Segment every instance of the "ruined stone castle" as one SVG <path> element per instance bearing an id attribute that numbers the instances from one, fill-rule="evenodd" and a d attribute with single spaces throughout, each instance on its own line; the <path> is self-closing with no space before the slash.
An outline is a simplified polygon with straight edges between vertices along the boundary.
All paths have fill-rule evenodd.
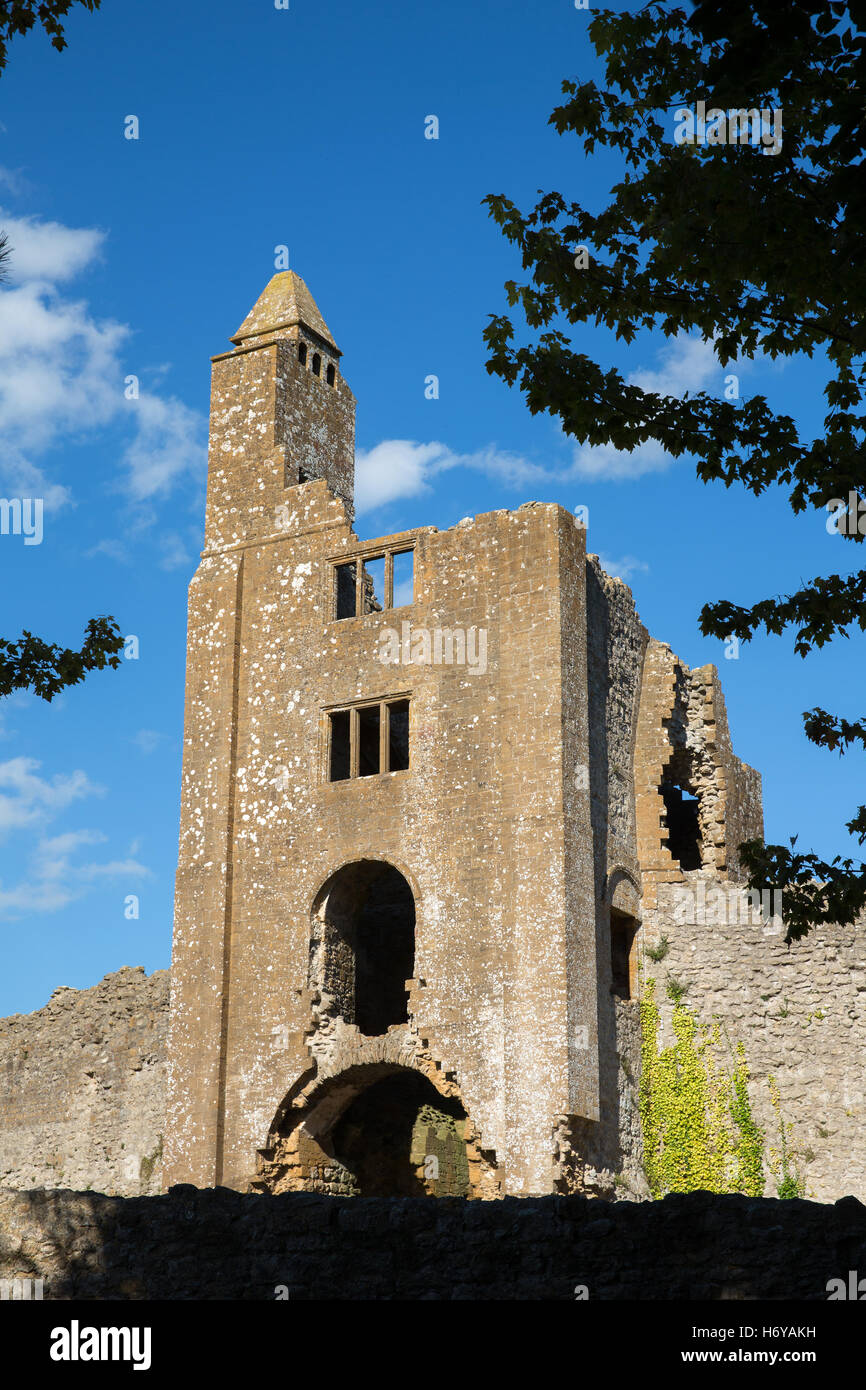
<path id="1" fill-rule="evenodd" d="M 642 626 L 628 588 L 585 552 L 586 531 L 564 507 L 538 503 L 365 541 L 353 530 L 354 398 L 342 374 L 340 351 L 302 279 L 290 271 L 275 275 L 225 351 L 214 358 L 205 546 L 190 588 L 182 804 L 170 1000 L 168 974 L 125 970 L 89 991 L 59 990 L 39 1013 L 0 1021 L 0 1187 L 84 1187 L 130 1195 L 184 1183 L 262 1192 L 493 1197 L 577 1191 L 630 1198 L 646 1196 L 637 1091 L 641 1063 L 639 1001 L 649 979 L 676 980 L 695 1009 L 747 1049 L 753 1110 L 773 1140 L 781 1114 L 811 1197 L 866 1196 L 863 1057 L 866 956 L 864 928 L 827 928 L 788 948 L 772 910 L 747 899 L 736 846 L 763 833 L 759 775 L 734 756 L 715 667 L 691 670 Z"/>

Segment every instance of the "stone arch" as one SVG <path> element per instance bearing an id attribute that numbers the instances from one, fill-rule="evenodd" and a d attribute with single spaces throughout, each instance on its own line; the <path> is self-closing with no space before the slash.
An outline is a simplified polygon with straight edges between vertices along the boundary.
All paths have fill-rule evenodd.
<path id="1" fill-rule="evenodd" d="M 481 1150 L 480 1139 L 455 1084 L 432 1065 L 390 1060 L 385 1049 L 380 1049 L 380 1060 L 358 1061 L 331 1075 L 300 1078 L 279 1107 L 266 1145 L 259 1151 L 257 1176 L 250 1185 L 253 1191 L 277 1193 L 303 1191 L 342 1196 L 431 1196 L 496 1197 L 501 1194 L 494 1158 Z"/>
<path id="2" fill-rule="evenodd" d="M 619 864 L 611 868 L 605 885 L 604 898 L 608 905 L 616 910 L 627 914 L 639 921 L 642 914 L 641 907 L 642 887 L 636 875 L 626 866 Z"/>
<path id="3" fill-rule="evenodd" d="M 414 972 L 415 946 L 415 895 L 407 877 L 387 860 L 371 857 L 349 862 L 332 872 L 317 893 L 312 904 L 309 949 L 309 985 L 313 993 L 313 1007 L 318 1019 L 340 1019 L 346 1024 L 355 1025 L 363 1036 L 382 1036 L 389 1028 L 408 1022 L 408 983 Z"/>

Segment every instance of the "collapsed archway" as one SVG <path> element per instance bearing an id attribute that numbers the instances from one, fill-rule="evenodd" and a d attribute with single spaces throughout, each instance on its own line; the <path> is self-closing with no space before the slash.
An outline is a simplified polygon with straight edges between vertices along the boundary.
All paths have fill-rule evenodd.
<path id="1" fill-rule="evenodd" d="M 334 1159 L 350 1177 L 355 1195 L 371 1196 L 469 1195 L 469 1174 L 465 1132 L 466 1112 L 458 1100 L 440 1095 L 426 1078 L 412 1070 L 386 1077 L 367 1088 L 346 1109 L 331 1133 Z"/>
<path id="2" fill-rule="evenodd" d="M 391 1026 L 408 1022 L 406 981 L 413 976 L 414 964 L 415 902 L 410 885 L 398 870 L 384 861 L 364 860 L 343 866 L 329 878 L 314 900 L 311 921 L 309 983 L 318 995 L 318 1012 L 356 1025 L 364 1036 L 382 1036 Z"/>
<path id="3" fill-rule="evenodd" d="M 258 1172 L 250 1187 L 261 1192 L 307 1191 L 337 1196 L 433 1196 L 498 1197 L 499 1183 L 494 1156 L 480 1147 L 480 1138 L 457 1093 L 444 1094 L 423 1072 L 403 1065 L 382 1062 L 354 1066 L 313 1086 L 304 1102 L 300 1092 L 280 1106 L 266 1147 L 259 1151 Z"/>

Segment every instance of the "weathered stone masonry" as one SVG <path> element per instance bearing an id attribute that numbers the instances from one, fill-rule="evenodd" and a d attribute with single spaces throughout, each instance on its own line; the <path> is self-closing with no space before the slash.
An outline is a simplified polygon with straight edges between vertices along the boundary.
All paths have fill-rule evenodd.
<path id="1" fill-rule="evenodd" d="M 640 989 L 649 976 L 686 985 L 689 1005 L 746 1046 L 756 1116 L 774 1142 L 768 1078 L 774 1076 L 811 1197 L 865 1196 L 863 1061 L 866 930 L 826 929 L 788 949 L 766 924 L 707 923 L 694 908 L 708 888 L 742 896 L 738 843 L 762 834 L 760 776 L 734 756 L 716 668 L 692 671 L 642 626 L 629 590 L 585 553 L 585 531 L 562 506 L 535 504 L 362 542 L 353 529 L 354 405 L 334 339 L 302 280 L 291 272 L 276 275 L 214 366 L 205 549 L 190 586 L 184 763 L 168 1045 L 163 1037 L 165 977 L 123 972 L 89 992 L 66 991 L 37 1015 L 0 1022 L 0 1059 L 8 1058 L 0 1101 L 0 1180 L 11 1187 L 81 1185 L 129 1195 L 156 1190 L 174 1183 L 344 1196 L 646 1196 L 638 1108 Z M 467 636 L 484 632 L 485 663 L 471 663 Z M 413 579 L 396 582 L 411 553 Z"/>
<path id="2" fill-rule="evenodd" d="M 165 1103 L 165 1060 L 169 994 L 169 972 L 159 971 L 147 978 L 141 967 L 120 969 L 89 990 L 57 989 L 46 1006 L 35 1013 L 0 1020 L 0 1188 L 92 1188 L 108 1194 L 141 1195 L 160 1192 Z"/>

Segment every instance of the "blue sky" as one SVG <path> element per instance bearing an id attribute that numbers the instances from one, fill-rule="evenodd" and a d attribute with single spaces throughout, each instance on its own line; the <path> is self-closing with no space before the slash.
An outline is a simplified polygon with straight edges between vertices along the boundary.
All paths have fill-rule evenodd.
<path id="1" fill-rule="evenodd" d="M 480 203 L 484 194 L 502 191 L 526 208 L 543 187 L 599 205 L 619 170 L 605 155 L 586 161 L 575 138 L 560 138 L 546 125 L 564 79 L 597 71 L 582 12 L 566 0 L 444 0 L 435 6 L 294 0 L 286 11 L 265 0 L 148 0 L 148 4 L 106 0 L 100 13 L 69 18 L 67 51 L 58 55 L 40 34 L 13 41 L 0 88 L 0 220 L 15 247 L 15 277 L 0 295 L 0 496 L 45 497 L 43 544 L 0 535 L 2 636 L 28 630 L 76 646 L 91 614 L 113 613 L 141 655 L 46 704 L 23 695 L 0 702 L 0 1015 L 39 1008 L 57 985 L 88 986 L 123 964 L 169 965 L 178 819 L 187 585 L 201 549 L 210 355 L 222 351 L 274 270 L 274 248 L 285 243 L 344 353 L 342 368 L 358 400 L 359 532 L 365 539 L 425 523 L 447 528 L 463 516 L 536 499 L 589 507 L 589 546 L 632 585 L 643 622 L 692 666 L 714 661 L 722 672 L 736 752 L 763 772 L 767 839 L 799 838 L 825 855 L 856 852 L 843 827 L 861 798 L 862 759 L 825 754 L 805 742 L 800 713 L 818 703 L 854 718 L 860 713 L 865 651 L 856 636 L 802 662 L 787 638 L 761 639 L 726 661 L 722 644 L 700 637 L 696 614 L 712 598 L 749 603 L 831 569 L 854 569 L 857 555 L 815 515 L 793 518 L 781 494 L 760 498 L 698 483 L 690 460 L 667 461 L 651 449 L 622 460 L 578 448 L 485 370 L 482 329 L 521 267 Z M 670 390 L 723 389 L 723 374 L 707 345 L 644 337 L 629 348 L 586 328 L 578 341 L 602 361 Z M 808 431 L 821 419 L 821 368 L 807 362 L 743 366 L 741 392 L 764 391 Z M 439 140 L 423 138 L 427 115 L 439 116 Z M 140 139 L 124 139 L 124 118 L 139 118 Z M 429 373 L 440 377 L 439 400 L 424 398 Z M 123 916 L 128 894 L 140 898 L 138 921 Z M 124 379 L 140 378 L 139 400 L 125 399 Z"/>

